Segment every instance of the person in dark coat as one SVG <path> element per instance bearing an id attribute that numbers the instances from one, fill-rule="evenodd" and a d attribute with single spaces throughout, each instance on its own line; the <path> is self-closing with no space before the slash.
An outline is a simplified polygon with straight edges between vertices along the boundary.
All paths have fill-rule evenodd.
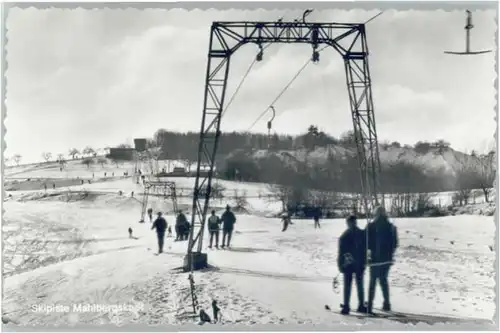
<path id="1" fill-rule="evenodd" d="M 339 271 L 343 274 L 344 288 L 344 300 L 341 314 L 350 314 L 350 300 L 353 276 L 355 277 L 358 299 L 358 305 L 357 312 L 366 313 L 367 309 L 364 304 L 364 289 L 363 280 L 366 263 L 366 235 L 364 231 L 357 227 L 357 220 L 356 216 L 352 215 L 346 219 L 347 229 L 339 238 L 339 246 L 337 262 Z"/>
<path id="2" fill-rule="evenodd" d="M 233 212 L 230 211 L 230 207 L 228 204 L 226 207 L 226 211 L 222 214 L 221 219 L 223 226 L 223 231 L 222 248 L 224 248 L 226 243 L 226 236 L 227 238 L 227 247 L 231 246 L 230 245 L 233 229 L 234 231 L 234 225 L 236 221 L 236 218 Z"/>
<path id="3" fill-rule="evenodd" d="M 283 213 L 282 218 L 283 225 L 282 230 L 282 232 L 286 231 L 289 225 L 292 224 L 291 218 L 289 214 L 287 213 Z"/>
<path id="4" fill-rule="evenodd" d="M 320 228 L 320 225 L 319 220 L 320 216 L 319 212 L 316 212 L 314 215 L 314 228 L 317 229 L 315 228 Z"/>
<path id="5" fill-rule="evenodd" d="M 187 219 L 182 210 L 180 210 L 176 220 L 175 230 L 176 232 L 176 241 L 183 240 L 186 232 L 186 224 L 188 224 Z"/>
<path id="6" fill-rule="evenodd" d="M 388 277 L 389 271 L 393 263 L 393 257 L 398 245 L 398 239 L 397 228 L 389 221 L 384 207 L 380 206 L 375 209 L 373 222 L 369 223 L 366 229 L 369 253 L 370 271 L 370 277 L 368 297 L 368 312 L 372 313 L 375 290 L 377 280 L 379 280 L 384 300 L 383 305 L 383 311 L 391 311 Z"/>
<path id="7" fill-rule="evenodd" d="M 188 240 L 190 232 L 191 226 L 191 225 L 187 218 L 186 218 L 184 223 L 184 227 L 183 232 L 184 230 L 183 236 L 183 240 Z"/>
<path id="8" fill-rule="evenodd" d="M 165 232 L 168 226 L 168 225 L 166 221 L 162 216 L 162 214 L 163 213 L 159 212 L 157 213 L 158 217 L 154 222 L 152 226 L 151 230 L 156 229 L 157 236 L 158 240 L 158 245 L 159 249 L 158 253 L 162 253 L 163 251 L 164 240 Z"/>
<path id="9" fill-rule="evenodd" d="M 215 247 L 218 248 L 219 246 L 219 238 L 220 224 L 221 222 L 219 218 L 215 213 L 215 210 L 211 210 L 211 215 L 208 220 L 208 228 L 210 236 L 210 239 L 209 248 L 212 248 L 213 240 L 215 236 Z"/>

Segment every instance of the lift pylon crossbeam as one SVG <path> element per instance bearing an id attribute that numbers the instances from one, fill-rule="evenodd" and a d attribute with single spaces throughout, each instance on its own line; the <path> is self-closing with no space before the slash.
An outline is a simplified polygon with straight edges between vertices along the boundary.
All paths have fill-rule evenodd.
<path id="1" fill-rule="evenodd" d="M 205 222 L 210 199 L 212 180 L 219 137 L 231 56 L 244 44 L 253 43 L 261 46 L 267 43 L 294 43 L 311 44 L 315 51 L 320 44 L 328 45 L 337 51 L 344 59 L 351 111 L 358 155 L 364 206 L 370 212 L 373 205 L 384 202 L 379 192 L 378 179 L 380 171 L 380 163 L 371 89 L 371 82 L 368 64 L 368 52 L 364 24 L 285 22 L 214 22 L 211 28 L 204 99 L 193 200 L 190 232 L 187 253 L 184 263 L 184 270 L 193 270 L 206 267 L 206 255 L 201 253 L 203 240 Z M 209 166 L 208 172 L 201 172 L 201 165 Z"/>
<path id="2" fill-rule="evenodd" d="M 175 182 L 167 181 L 146 181 L 144 184 L 144 194 L 141 206 L 141 217 L 140 222 L 144 222 L 145 217 L 147 210 L 148 200 L 151 192 L 156 192 L 160 190 L 164 193 L 161 193 L 165 199 L 170 198 L 172 202 L 174 214 L 177 215 L 178 211 L 177 196 L 176 190 L 176 186 Z"/>

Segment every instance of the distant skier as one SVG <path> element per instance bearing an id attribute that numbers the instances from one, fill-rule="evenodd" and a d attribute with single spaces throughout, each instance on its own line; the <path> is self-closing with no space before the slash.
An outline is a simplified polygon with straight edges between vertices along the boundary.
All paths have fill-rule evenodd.
<path id="1" fill-rule="evenodd" d="M 226 243 L 228 248 L 230 245 L 233 229 L 234 231 L 234 225 L 236 222 L 236 218 L 233 212 L 231 212 L 230 207 L 228 204 L 226 207 L 226 211 L 222 214 L 221 218 L 220 218 L 223 225 L 223 231 L 222 248 L 224 248 Z M 227 243 L 226 242 L 226 236 L 227 238 Z"/>
<path id="2" fill-rule="evenodd" d="M 282 232 L 286 231 L 289 225 L 292 224 L 291 218 L 289 213 L 286 212 L 282 214 L 282 221 L 283 223 Z"/>
<path id="3" fill-rule="evenodd" d="M 168 233 L 167 237 L 169 238 L 172 237 L 172 230 L 170 224 L 168 227 Z"/>
<path id="4" fill-rule="evenodd" d="M 398 245 L 398 239 L 397 228 L 389 221 L 384 207 L 378 206 L 374 213 L 375 217 L 372 223 L 369 223 L 366 229 L 368 241 L 369 258 L 370 266 L 370 279 L 368 297 L 368 312 L 372 313 L 375 290 L 377 280 L 379 280 L 384 300 L 383 307 L 383 311 L 391 311 L 391 307 L 389 289 L 388 276 L 390 268 L 393 263 L 393 257 Z"/>
<path id="5" fill-rule="evenodd" d="M 153 218 L 153 210 L 152 208 L 148 208 L 147 211 L 148 217 L 149 215 L 150 222 L 152 222 Z"/>
<path id="6" fill-rule="evenodd" d="M 132 236 L 133 231 L 132 228 L 128 227 L 130 228 L 128 228 L 129 238 L 133 238 L 133 234 Z"/>
<path id="7" fill-rule="evenodd" d="M 152 226 L 151 230 L 156 229 L 157 236 L 158 240 L 158 246 L 159 250 L 158 253 L 162 253 L 163 251 L 164 240 L 165 232 L 168 226 L 168 225 L 166 221 L 162 216 L 162 214 L 163 213 L 159 212 L 157 213 L 158 217 L 154 222 Z"/>
<path id="8" fill-rule="evenodd" d="M 343 305 L 341 313 L 346 315 L 350 313 L 350 300 L 353 276 L 355 277 L 358 299 L 358 305 L 357 312 L 366 313 L 367 309 L 364 304 L 364 291 L 363 280 L 366 263 L 366 236 L 365 232 L 357 227 L 357 220 L 355 216 L 351 215 L 346 219 L 347 229 L 339 238 L 339 247 L 337 261 L 338 269 L 343 275 L 344 286 L 343 291 L 344 295 L 343 300 Z"/>
<path id="9" fill-rule="evenodd" d="M 187 219 L 182 210 L 179 210 L 178 217 L 177 215 L 175 228 L 176 230 L 176 241 L 183 240 L 186 232 L 185 228 L 186 230 Z"/>
<path id="10" fill-rule="evenodd" d="M 315 228 L 320 228 L 320 225 L 319 220 L 320 216 L 319 212 L 316 212 L 314 215 L 314 228 L 317 229 Z"/>
<path id="11" fill-rule="evenodd" d="M 215 247 L 218 248 L 219 246 L 219 233 L 221 220 L 219 218 L 215 213 L 215 210 L 211 210 L 211 215 L 208 220 L 208 228 L 210 236 L 210 239 L 209 248 L 212 248 L 213 240 L 215 236 L 215 243 L 216 243 Z"/>

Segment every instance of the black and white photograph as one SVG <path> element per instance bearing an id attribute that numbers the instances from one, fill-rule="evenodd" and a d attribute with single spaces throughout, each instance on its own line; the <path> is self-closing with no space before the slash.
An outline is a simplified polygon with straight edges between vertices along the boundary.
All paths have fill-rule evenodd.
<path id="1" fill-rule="evenodd" d="M 363 9 L 352 2 L 352 9 L 291 6 L 247 9 L 212 9 L 156 8 L 81 8 L 10 6 L 5 14 L 2 252 L 2 321 L 4 328 L 29 327 L 45 330 L 58 326 L 140 325 L 142 331 L 157 325 L 198 325 L 206 329 L 299 326 L 324 325 L 332 330 L 389 329 L 460 329 L 473 325 L 487 329 L 495 328 L 497 267 L 496 184 L 497 155 L 496 80 L 498 13 L 496 7 L 431 10 Z"/>

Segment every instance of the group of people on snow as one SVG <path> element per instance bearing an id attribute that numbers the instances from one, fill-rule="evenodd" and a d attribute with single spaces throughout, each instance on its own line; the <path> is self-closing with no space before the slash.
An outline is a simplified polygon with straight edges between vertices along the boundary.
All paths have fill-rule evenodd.
<path id="1" fill-rule="evenodd" d="M 220 227 L 222 223 L 222 230 L 223 234 L 221 247 L 224 248 L 225 246 L 230 247 L 230 244 L 234 227 L 235 222 L 236 224 L 236 218 L 234 214 L 230 209 L 228 204 L 224 213 L 219 218 L 216 214 L 215 210 L 211 210 L 211 215 L 208 220 L 208 229 L 210 237 L 209 248 L 212 248 L 214 237 L 215 239 L 215 247 L 219 249 L 219 241 Z"/>
<path id="2" fill-rule="evenodd" d="M 358 305 L 357 312 L 364 313 L 373 314 L 373 304 L 374 300 L 376 283 L 379 281 L 381 288 L 384 301 L 382 311 L 391 311 L 388 277 L 389 271 L 393 263 L 393 257 L 398 245 L 398 239 L 397 228 L 389 220 L 384 207 L 380 206 L 374 210 L 374 220 L 363 230 L 357 226 L 357 218 L 353 215 L 349 216 L 346 221 L 347 225 L 347 230 L 340 236 L 337 261 L 338 269 L 343 274 L 344 286 L 343 301 L 341 313 L 345 315 L 350 314 L 350 299 L 353 276 L 356 282 L 358 301 Z M 369 281 L 368 300 L 365 306 L 365 299 L 363 281 L 364 273 L 367 266 L 369 266 Z"/>
<path id="3" fill-rule="evenodd" d="M 220 217 L 216 216 L 215 210 L 211 210 L 211 214 L 208 220 L 208 229 L 210 237 L 210 241 L 209 248 L 212 248 L 214 237 L 215 239 L 215 247 L 219 249 L 219 237 L 221 226 L 223 234 L 222 241 L 222 248 L 230 246 L 232 235 L 236 221 L 236 217 L 227 204 L 225 212 Z M 152 224 L 151 230 L 156 230 L 158 241 L 158 253 L 162 253 L 163 249 L 165 233 L 168 231 L 169 236 L 171 236 L 171 228 L 163 216 L 162 212 L 157 212 L 158 216 Z M 176 237 L 175 241 L 187 240 L 190 232 L 191 225 L 182 211 L 179 211 L 177 216 L 175 225 Z M 153 210 L 151 208 L 147 211 L 151 222 L 152 220 Z M 131 236 L 131 230 L 129 227 L 129 235 Z"/>

